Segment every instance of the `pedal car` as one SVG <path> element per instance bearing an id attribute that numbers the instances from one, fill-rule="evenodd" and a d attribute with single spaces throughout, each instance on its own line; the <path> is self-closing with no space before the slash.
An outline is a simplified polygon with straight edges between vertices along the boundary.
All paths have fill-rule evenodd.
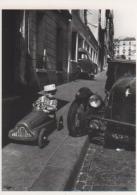
<path id="1" fill-rule="evenodd" d="M 96 133 L 103 132 L 104 138 L 104 145 L 109 147 L 113 143 L 118 143 L 122 141 L 124 145 L 131 144 L 135 145 L 135 134 L 136 136 L 135 127 L 136 129 L 135 122 L 135 106 L 136 86 L 135 75 L 136 65 L 135 61 L 113 59 L 113 60 L 108 61 L 108 68 L 107 75 L 108 77 L 106 81 L 106 87 L 105 87 L 107 91 L 106 96 L 104 101 L 98 94 L 96 94 L 87 88 L 81 88 L 76 94 L 76 98 L 72 103 L 69 110 L 68 117 L 68 127 L 70 135 L 74 136 L 78 136 L 88 134 L 90 138 Z"/>
<path id="2" fill-rule="evenodd" d="M 44 85 L 44 89 L 40 94 L 44 95 L 38 99 L 33 105 L 33 107 L 32 112 L 31 112 L 17 123 L 13 129 L 9 131 L 9 138 L 14 140 L 21 141 L 37 141 L 37 143 L 40 148 L 44 147 L 48 140 L 48 136 L 56 127 L 59 131 L 63 126 L 63 119 L 61 116 L 59 120 L 57 120 L 56 114 L 57 100 L 54 98 L 53 93 L 54 95 L 56 90 L 54 84 L 51 85 L 45 86 Z"/>

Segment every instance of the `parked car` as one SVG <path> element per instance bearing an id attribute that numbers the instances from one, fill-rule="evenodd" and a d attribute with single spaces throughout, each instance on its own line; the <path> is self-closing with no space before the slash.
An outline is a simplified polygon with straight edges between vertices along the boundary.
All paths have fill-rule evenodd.
<path id="1" fill-rule="evenodd" d="M 114 59 L 108 62 L 108 68 L 107 75 L 108 77 L 106 81 L 106 88 L 107 92 L 104 100 L 97 94 L 96 94 L 89 89 L 85 87 L 80 89 L 76 94 L 76 98 L 72 103 L 69 110 L 68 115 L 68 124 L 69 134 L 72 136 L 78 136 L 88 134 L 90 138 L 96 133 L 103 132 L 104 136 L 104 145 L 109 147 L 113 143 L 117 143 L 121 142 L 125 144 L 127 143 L 131 143 L 135 146 L 135 134 L 136 136 L 135 127 L 135 113 L 136 82 L 135 75 L 136 65 L 135 61 L 120 60 Z"/>
<path id="2" fill-rule="evenodd" d="M 97 64 L 94 63 L 91 58 L 90 54 L 84 49 L 80 48 L 78 51 L 78 62 L 76 62 L 72 60 L 71 59 L 73 70 L 74 71 L 76 72 L 76 76 L 77 78 L 88 79 L 94 79 L 96 74 L 97 74 L 98 70 L 98 68 Z"/>

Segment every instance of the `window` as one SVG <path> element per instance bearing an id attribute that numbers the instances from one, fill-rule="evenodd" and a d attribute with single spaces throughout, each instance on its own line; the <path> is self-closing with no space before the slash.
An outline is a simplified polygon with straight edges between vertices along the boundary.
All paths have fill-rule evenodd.
<path id="1" fill-rule="evenodd" d="M 45 71 L 46 68 L 47 70 L 48 64 L 48 49 L 46 48 L 44 40 L 45 40 L 44 33 L 42 32 L 47 30 L 45 29 L 47 28 L 43 29 L 43 25 L 42 21 L 44 17 L 44 13 L 42 11 L 38 11 L 36 16 L 37 16 L 36 20 L 37 24 L 37 42 L 36 46 L 37 46 L 36 52 L 36 56 L 34 57 L 34 61 L 36 65 L 36 70 L 39 71 Z"/>
<path id="2" fill-rule="evenodd" d="M 79 48 L 83 48 L 83 40 L 81 36 L 79 36 L 78 45 Z"/>
<path id="3" fill-rule="evenodd" d="M 89 45 L 87 45 L 87 50 L 89 53 Z"/>
<path id="4" fill-rule="evenodd" d="M 71 56 L 72 60 L 75 60 L 76 56 L 76 39 L 77 33 L 76 32 L 72 32 L 72 38 L 71 51 Z"/>
<path id="5" fill-rule="evenodd" d="M 45 48 L 43 51 L 43 55 L 41 54 L 42 55 L 38 54 L 37 53 L 36 64 L 36 68 L 39 69 L 47 69 L 48 60 L 48 56 L 47 51 Z"/>
<path id="6" fill-rule="evenodd" d="M 79 14 L 80 18 L 81 19 L 83 23 L 85 23 L 84 10 L 79 10 Z"/>
<path id="7" fill-rule="evenodd" d="M 57 40 L 56 44 L 57 48 L 56 49 L 56 70 L 61 71 L 62 71 L 63 65 L 63 29 L 60 27 L 57 28 L 57 31 L 56 40 L 57 38 L 56 42 Z"/>

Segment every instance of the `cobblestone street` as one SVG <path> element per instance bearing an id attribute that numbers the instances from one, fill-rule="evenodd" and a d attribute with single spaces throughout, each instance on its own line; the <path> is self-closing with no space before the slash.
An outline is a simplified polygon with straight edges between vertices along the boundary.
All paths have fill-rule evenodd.
<path id="1" fill-rule="evenodd" d="M 91 143 L 90 144 L 86 154 L 82 165 L 79 173 L 76 180 L 73 191 L 74 190 L 79 191 L 134 191 L 135 189 L 135 152 L 133 151 L 128 151 L 121 149 L 122 150 L 102 148 L 104 146 Z"/>

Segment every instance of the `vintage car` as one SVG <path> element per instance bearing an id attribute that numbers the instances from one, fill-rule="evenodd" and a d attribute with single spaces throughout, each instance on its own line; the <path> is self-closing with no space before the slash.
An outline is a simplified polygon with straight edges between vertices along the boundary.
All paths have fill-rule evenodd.
<path id="1" fill-rule="evenodd" d="M 98 70 L 97 64 L 94 63 L 91 58 L 90 54 L 85 49 L 79 48 L 78 53 L 78 62 L 76 62 L 72 60 L 71 61 L 74 73 L 76 71 L 77 76 L 76 74 L 77 79 L 78 78 L 85 79 L 94 79 L 96 74 L 97 74 Z"/>
<path id="2" fill-rule="evenodd" d="M 106 84 L 105 89 L 107 91 L 106 96 L 104 101 L 98 94 L 96 94 L 89 89 L 85 87 L 80 89 L 76 94 L 76 98 L 72 103 L 69 110 L 68 115 L 68 124 L 69 134 L 72 136 L 79 136 L 83 135 L 88 134 L 90 138 L 96 133 L 102 132 L 104 136 L 104 146 L 110 146 L 114 144 L 122 143 L 123 145 L 130 144 L 135 145 L 135 134 L 136 136 L 135 127 L 136 129 L 135 122 L 135 114 L 136 88 L 136 84 L 135 75 L 136 65 L 135 61 L 113 59 L 108 61 L 108 67 Z"/>
<path id="3" fill-rule="evenodd" d="M 13 140 L 17 142 L 36 143 L 37 141 L 37 145 L 41 148 L 42 148 L 49 142 L 48 139 L 49 134 L 51 134 L 53 130 L 58 129 L 56 130 L 61 130 L 63 127 L 63 116 L 58 116 L 56 113 L 56 112 L 59 107 L 57 103 L 57 107 L 54 111 L 51 105 L 51 103 L 54 101 L 49 99 L 45 101 L 41 101 L 43 100 L 45 96 L 41 96 L 37 101 L 33 102 L 32 107 L 32 111 L 29 113 L 23 118 L 17 122 L 13 129 L 10 130 L 8 136 L 11 140 Z"/>
<path id="4" fill-rule="evenodd" d="M 9 135 L 8 135 L 10 139 L 18 141 L 33 142 L 37 141 L 37 143 L 40 148 L 44 147 L 44 145 L 46 145 L 48 135 L 49 135 L 53 128 L 54 130 L 56 123 L 56 122 L 55 118 L 51 119 L 47 118 L 47 116 L 44 112 L 40 111 L 34 111 L 34 110 L 31 112 L 17 123 L 14 128 L 9 131 Z"/>

